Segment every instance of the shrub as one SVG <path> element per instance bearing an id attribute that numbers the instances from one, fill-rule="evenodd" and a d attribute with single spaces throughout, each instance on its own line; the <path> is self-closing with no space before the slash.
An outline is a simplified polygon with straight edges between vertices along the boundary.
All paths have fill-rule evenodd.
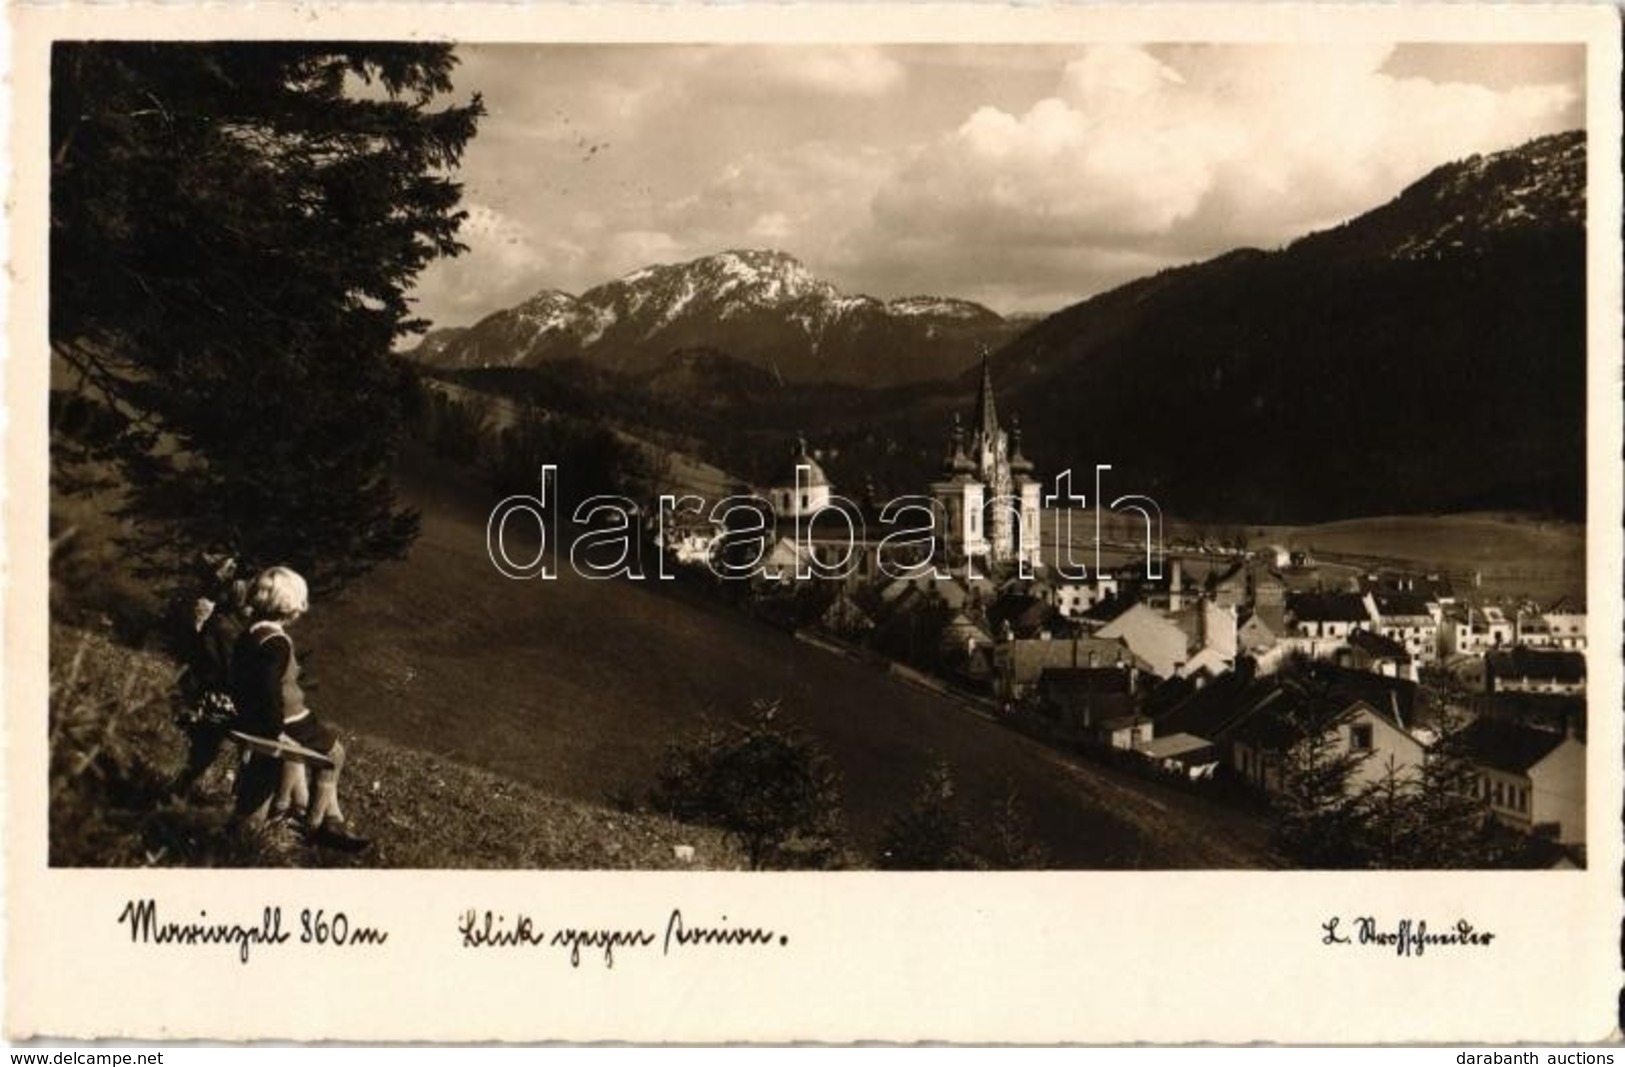
<path id="1" fill-rule="evenodd" d="M 950 764 L 939 759 L 923 775 L 910 807 L 889 819 L 882 838 L 878 863 L 885 870 L 1026 870 L 1047 868 L 1053 862 L 1047 850 L 1036 840 L 1029 815 L 1012 784 L 1007 782 L 986 820 L 974 820 L 968 816 Z"/>
<path id="2" fill-rule="evenodd" d="M 970 829 L 960 810 L 956 786 L 950 766 L 944 761 L 937 761 L 926 773 L 909 808 L 888 821 L 881 843 L 880 867 L 894 870 L 973 870 L 984 865 L 970 844 Z"/>
<path id="3" fill-rule="evenodd" d="M 290 866 L 311 858 L 276 827 L 231 826 L 228 783 L 220 763 L 203 783 L 203 795 L 195 800 L 173 796 L 172 786 L 184 760 L 185 740 L 172 721 L 175 664 L 162 656 L 130 650 L 103 636 L 60 626 L 52 627 L 49 704 L 49 856 L 53 866 L 137 866 L 180 865 L 196 867 Z"/>
<path id="4" fill-rule="evenodd" d="M 130 839 L 132 829 L 118 813 L 125 810 L 151 810 L 167 793 L 167 777 L 160 757 L 174 752 L 174 740 L 161 736 L 168 709 L 168 686 L 160 661 L 136 658 L 104 638 L 57 628 L 52 634 L 49 712 L 51 860 L 57 864 L 138 862 L 140 850 Z"/>
<path id="5" fill-rule="evenodd" d="M 668 749 L 651 796 L 654 806 L 679 820 L 715 826 L 734 839 L 745 852 L 751 868 L 826 868 L 839 863 L 842 837 L 841 802 L 837 777 L 826 756 L 800 729 L 780 715 L 778 702 L 756 701 L 747 717 L 724 724 L 704 722 L 693 737 Z"/>

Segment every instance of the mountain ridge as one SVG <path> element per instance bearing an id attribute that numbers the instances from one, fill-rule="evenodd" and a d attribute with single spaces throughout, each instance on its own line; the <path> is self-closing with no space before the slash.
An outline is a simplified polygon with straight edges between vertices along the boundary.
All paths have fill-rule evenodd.
<path id="1" fill-rule="evenodd" d="M 644 373 L 656 370 L 671 351 L 704 346 L 729 353 L 784 380 L 884 385 L 949 377 L 974 361 L 984 347 L 997 347 L 1018 328 L 984 306 L 955 298 L 920 294 L 887 301 L 861 294 L 847 294 L 812 273 L 795 257 L 778 250 L 733 249 L 681 263 L 649 265 L 575 295 L 546 288 L 516 306 L 496 312 L 455 334 L 409 351 L 408 357 L 439 370 L 499 367 L 532 367 L 559 360 L 583 359 L 615 372 Z"/>
<path id="2" fill-rule="evenodd" d="M 1243 250 L 1150 276 L 1067 308 L 1028 330 L 993 358 L 1003 409 L 1021 411 L 1030 455 L 1090 463 L 1132 459 L 1142 486 L 1172 510 L 1211 510 L 1222 501 L 1257 520 L 1501 506 L 1567 515 L 1583 515 L 1585 456 L 1585 134 L 1571 131 L 1437 167 L 1382 206 L 1270 252 Z M 1087 419 L 1078 418 L 1079 398 L 1089 398 Z"/>
<path id="3" fill-rule="evenodd" d="M 1585 514 L 1585 134 L 1572 132 L 1441 165 L 1371 211 L 1273 250 L 1243 248 L 1143 277 L 1031 322 L 991 356 L 1000 413 L 1021 416 L 1025 450 L 1046 479 L 1062 468 L 1113 463 L 1114 477 L 1157 499 L 1171 514 L 1261 522 L 1315 522 L 1362 515 L 1494 509 L 1577 517 Z M 790 426 L 834 455 L 825 467 L 838 484 L 913 493 L 938 473 L 953 412 L 967 413 L 981 372 L 973 354 L 954 376 L 886 384 L 797 380 L 712 341 L 670 345 L 646 371 L 585 381 L 576 365 L 549 362 L 515 372 L 547 380 L 499 384 L 498 372 L 481 372 L 488 387 L 541 389 L 583 415 L 662 427 L 684 435 L 708 460 L 743 475 L 781 453 Z M 708 349 L 705 359 L 673 354 Z"/>

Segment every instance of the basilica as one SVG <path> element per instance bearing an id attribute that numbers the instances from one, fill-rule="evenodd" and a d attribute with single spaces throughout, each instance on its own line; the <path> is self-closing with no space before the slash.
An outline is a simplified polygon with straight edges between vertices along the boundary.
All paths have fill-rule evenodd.
<path id="1" fill-rule="evenodd" d="M 937 563 L 957 572 L 1020 569 L 1034 575 L 1042 566 L 1040 539 L 1040 486 L 1032 464 L 1023 453 L 1019 425 L 1006 430 L 999 424 L 990 368 L 984 354 L 981 381 L 969 435 L 956 414 L 939 478 L 928 486 L 939 526 L 935 531 Z M 798 439 L 790 457 L 764 490 L 784 534 L 799 528 L 805 547 L 781 535 L 779 556 L 809 551 L 822 560 L 824 539 L 846 535 L 846 520 L 833 525 L 819 521 L 831 510 L 832 490 L 826 473 L 807 449 L 805 441 Z M 868 559 L 858 573 L 871 573 L 878 534 L 873 526 L 863 548 Z"/>
<path id="2" fill-rule="evenodd" d="M 1034 466 L 1023 454 L 1019 424 L 1013 424 L 1008 434 L 999 424 L 989 363 L 984 354 L 981 381 L 968 443 L 960 420 L 955 416 L 941 478 L 930 486 L 931 496 L 941 505 L 947 527 L 938 533 L 949 564 L 967 564 L 978 560 L 985 568 L 1000 565 L 1021 565 L 1031 573 L 1041 568 L 1040 525 L 1040 483 L 1034 476 Z"/>

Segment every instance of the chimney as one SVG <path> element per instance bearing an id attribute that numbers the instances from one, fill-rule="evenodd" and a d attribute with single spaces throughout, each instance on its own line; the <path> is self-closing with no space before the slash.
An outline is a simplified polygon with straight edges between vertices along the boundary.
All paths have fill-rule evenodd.
<path id="1" fill-rule="evenodd" d="M 1169 611 L 1174 612 L 1180 611 L 1181 606 L 1182 578 L 1182 560 L 1176 556 L 1171 563 L 1169 603 Z"/>

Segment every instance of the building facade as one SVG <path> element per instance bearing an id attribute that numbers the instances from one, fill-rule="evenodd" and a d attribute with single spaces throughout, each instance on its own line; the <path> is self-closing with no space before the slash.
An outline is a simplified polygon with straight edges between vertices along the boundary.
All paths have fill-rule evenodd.
<path id="1" fill-rule="evenodd" d="M 989 362 L 984 354 L 983 372 L 969 438 L 956 415 L 941 479 L 931 485 L 931 493 L 945 516 L 942 544 L 946 558 L 952 564 L 971 565 L 979 561 L 983 567 L 1017 565 L 1035 575 L 1042 566 L 1040 484 L 1034 476 L 1034 466 L 1023 454 L 1019 425 L 1007 432 L 999 424 Z"/>

